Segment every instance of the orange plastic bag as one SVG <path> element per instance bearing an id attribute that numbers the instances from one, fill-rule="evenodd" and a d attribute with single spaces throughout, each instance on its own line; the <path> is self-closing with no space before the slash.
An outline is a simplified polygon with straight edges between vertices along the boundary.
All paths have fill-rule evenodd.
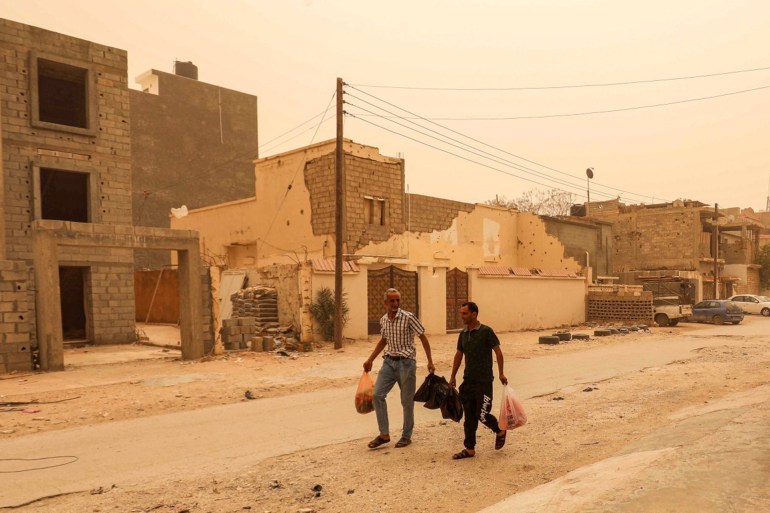
<path id="1" fill-rule="evenodd" d="M 357 391 L 355 397 L 355 404 L 357 412 L 363 414 L 369 413 L 374 410 L 373 401 L 373 382 L 368 372 L 364 372 L 360 379 Z"/>
<path id="2" fill-rule="evenodd" d="M 520 427 L 527 423 L 527 416 L 520 401 L 510 385 L 506 385 L 501 403 L 500 414 L 498 418 L 498 427 L 502 430 L 508 430 Z"/>

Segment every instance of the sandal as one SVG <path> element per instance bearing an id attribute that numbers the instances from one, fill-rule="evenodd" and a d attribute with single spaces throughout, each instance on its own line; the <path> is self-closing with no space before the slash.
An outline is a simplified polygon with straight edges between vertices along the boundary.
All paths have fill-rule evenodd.
<path id="1" fill-rule="evenodd" d="M 390 442 L 390 439 L 385 439 L 378 435 L 378 436 L 368 443 L 368 448 L 373 449 Z"/>
<path id="2" fill-rule="evenodd" d="M 497 434 L 495 442 L 495 450 L 499 450 L 505 445 L 507 432 L 506 430 L 503 430 Z"/>
<path id="3" fill-rule="evenodd" d="M 468 458 L 472 458 L 476 455 L 470 453 L 465 449 L 463 449 L 463 450 L 453 455 L 452 458 L 454 460 L 458 460 Z"/>
<path id="4" fill-rule="evenodd" d="M 395 448 L 402 448 L 407 446 L 411 444 L 411 439 L 406 438 L 402 438 L 396 443 Z"/>

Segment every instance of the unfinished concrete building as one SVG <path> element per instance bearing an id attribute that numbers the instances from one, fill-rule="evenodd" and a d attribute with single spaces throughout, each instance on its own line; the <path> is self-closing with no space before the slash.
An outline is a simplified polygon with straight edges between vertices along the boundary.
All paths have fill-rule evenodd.
<path id="1" fill-rule="evenodd" d="M 719 236 L 715 247 L 713 236 L 715 209 L 699 201 L 679 200 L 669 203 L 650 205 L 626 205 L 617 200 L 601 202 L 592 202 L 589 207 L 590 217 L 611 222 L 613 243 L 612 274 L 621 277 L 621 283 L 654 284 L 669 283 L 666 294 L 675 292 L 690 303 L 714 297 L 714 274 L 715 256 L 719 283 L 718 294 L 722 298 L 738 293 L 759 293 L 759 267 L 756 262 L 762 224 L 748 217 L 719 212 L 717 223 Z"/>
<path id="2" fill-rule="evenodd" d="M 184 205 L 192 209 L 253 196 L 254 192 L 253 161 L 258 155 L 257 96 L 198 81 L 198 68 L 190 62 L 176 62 L 173 74 L 152 69 L 135 78 L 142 90 L 128 90 L 131 113 L 131 128 L 130 133 L 133 194 L 133 221 L 134 225 L 169 228 L 169 210 Z M 158 252 L 136 251 L 135 266 L 140 269 L 157 269 L 170 262 L 169 255 Z"/>
<path id="3" fill-rule="evenodd" d="M 63 347 L 65 339 L 99 343 L 124 343 L 135 339 L 133 279 L 133 249 L 178 250 L 183 274 L 182 323 L 183 352 L 188 358 L 203 355 L 200 269 L 197 233 L 132 227 L 130 116 L 127 82 L 127 55 L 125 51 L 0 18 L 0 133 L 2 161 L 0 176 L 0 314 L 0 372 L 34 369 L 33 354 L 37 353 L 39 366 L 44 370 L 63 370 Z"/>

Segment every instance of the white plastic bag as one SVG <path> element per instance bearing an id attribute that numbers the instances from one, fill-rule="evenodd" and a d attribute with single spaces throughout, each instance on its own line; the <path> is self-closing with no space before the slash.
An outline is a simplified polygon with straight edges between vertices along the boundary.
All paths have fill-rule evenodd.
<path id="1" fill-rule="evenodd" d="M 498 418 L 498 427 L 502 430 L 514 429 L 522 426 L 527 423 L 527 416 L 520 401 L 510 385 L 505 385 L 504 394 L 501 403 L 500 414 Z"/>

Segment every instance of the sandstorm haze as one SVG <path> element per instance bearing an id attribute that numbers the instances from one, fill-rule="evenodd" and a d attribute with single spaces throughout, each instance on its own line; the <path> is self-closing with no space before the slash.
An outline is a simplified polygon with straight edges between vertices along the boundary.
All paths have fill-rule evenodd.
<path id="1" fill-rule="evenodd" d="M 267 142 L 326 109 L 339 76 L 359 89 L 346 88 L 346 92 L 375 103 L 367 93 L 427 118 L 462 118 L 436 122 L 482 142 L 465 141 L 481 153 L 491 151 L 484 143 L 572 175 L 574 179 L 505 154 L 499 156 L 545 174 L 537 177 L 503 165 L 485 161 L 488 166 L 578 194 L 575 201 L 584 201 L 585 168 L 594 167 L 596 175 L 591 185 L 592 201 L 620 195 L 624 202 L 635 203 L 690 198 L 714 204 L 764 209 L 770 183 L 770 157 L 768 151 L 770 87 L 770 69 L 694 79 L 611 86 L 507 91 L 449 91 L 363 87 L 372 85 L 487 89 L 578 85 L 625 82 L 712 74 L 769 67 L 770 4 L 762 1 L 607 2 L 434 1 L 373 3 L 346 1 L 136 1 L 132 2 L 1 0 L 1 17 L 128 50 L 130 87 L 138 75 L 152 68 L 171 72 L 174 59 L 193 61 L 199 68 L 199 80 L 259 96 L 260 156 L 285 151 L 310 143 L 316 126 L 283 144 Z M 463 160 L 368 124 L 365 120 L 456 153 L 462 153 L 427 137 L 378 117 L 345 118 L 345 137 L 380 148 L 382 154 L 405 157 L 409 192 L 479 203 L 498 195 L 514 197 L 539 185 Z M 551 118 L 542 116 L 622 109 L 750 91 L 712 99 L 612 113 Z M 313 142 L 334 137 L 334 121 L 322 123 Z M 348 111 L 365 114 L 360 108 L 376 110 L 360 100 L 346 97 Z M 513 120 L 470 120 L 488 117 L 537 117 Z M 576 186 L 559 185 L 549 177 L 569 180 Z M 482 162 L 483 158 L 462 152 L 464 157 Z"/>

